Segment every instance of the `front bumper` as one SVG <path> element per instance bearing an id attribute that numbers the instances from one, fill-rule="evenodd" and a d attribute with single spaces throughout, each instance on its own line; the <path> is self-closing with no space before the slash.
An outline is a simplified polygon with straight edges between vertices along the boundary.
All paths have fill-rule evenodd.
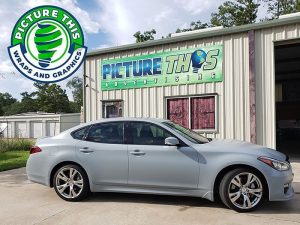
<path id="1" fill-rule="evenodd" d="M 267 176 L 267 180 L 269 189 L 269 200 L 272 201 L 284 201 L 289 200 L 293 198 L 295 194 L 292 185 L 294 174 L 293 174 L 291 166 L 290 165 L 290 169 L 287 171 L 278 171 L 272 168 L 272 169 L 271 173 Z"/>

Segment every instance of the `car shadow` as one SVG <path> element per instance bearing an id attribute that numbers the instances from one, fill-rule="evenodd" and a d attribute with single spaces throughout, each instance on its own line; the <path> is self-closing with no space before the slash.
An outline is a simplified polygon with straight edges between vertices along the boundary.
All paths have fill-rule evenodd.
<path id="1" fill-rule="evenodd" d="M 228 209 L 218 200 L 215 203 L 205 199 L 195 197 L 173 196 L 142 194 L 116 193 L 93 193 L 85 202 L 105 202 L 136 203 L 168 205 L 172 205 L 181 207 L 177 211 L 184 211 L 188 210 L 192 208 L 214 208 L 226 210 Z M 294 199 L 290 201 L 282 202 L 264 202 L 263 206 L 253 212 L 249 212 L 249 214 L 257 215 L 270 214 L 300 214 L 300 195 L 296 194 Z"/>
<path id="2" fill-rule="evenodd" d="M 108 192 L 106 193 L 92 193 L 90 197 L 85 201 L 90 202 L 119 202 L 134 203 L 155 204 L 166 205 L 183 206 L 178 211 L 183 211 L 193 207 L 217 207 L 226 208 L 219 202 L 212 202 L 208 200 L 200 198 L 195 197 L 175 196 L 162 195 L 142 194 L 120 193 L 112 193 Z"/>
<path id="3" fill-rule="evenodd" d="M 279 202 L 265 202 L 265 203 L 262 207 L 257 210 L 253 212 L 251 212 L 249 213 L 255 215 L 261 214 L 259 215 L 268 214 L 300 214 L 300 204 L 299 200 L 293 199 L 294 200 Z"/>

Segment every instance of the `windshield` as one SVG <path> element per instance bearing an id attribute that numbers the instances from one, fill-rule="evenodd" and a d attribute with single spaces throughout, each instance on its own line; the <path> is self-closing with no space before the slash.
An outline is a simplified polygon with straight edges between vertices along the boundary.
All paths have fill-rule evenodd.
<path id="1" fill-rule="evenodd" d="M 166 122 L 163 122 L 163 124 L 174 130 L 176 132 L 183 136 L 187 139 L 194 143 L 201 144 L 210 142 L 208 141 L 210 140 L 190 129 L 188 129 L 178 124 L 174 123 L 170 121 Z"/>

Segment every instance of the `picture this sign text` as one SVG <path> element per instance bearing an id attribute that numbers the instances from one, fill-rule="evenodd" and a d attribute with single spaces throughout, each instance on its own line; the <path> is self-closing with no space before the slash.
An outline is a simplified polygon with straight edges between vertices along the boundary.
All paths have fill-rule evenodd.
<path id="1" fill-rule="evenodd" d="M 106 90 L 123 89 L 173 85 L 212 82 L 221 82 L 223 78 L 222 63 L 223 65 L 223 46 L 217 45 L 219 46 L 211 46 L 180 50 L 163 52 L 154 54 L 145 55 L 107 60 L 101 60 L 101 90 Z"/>

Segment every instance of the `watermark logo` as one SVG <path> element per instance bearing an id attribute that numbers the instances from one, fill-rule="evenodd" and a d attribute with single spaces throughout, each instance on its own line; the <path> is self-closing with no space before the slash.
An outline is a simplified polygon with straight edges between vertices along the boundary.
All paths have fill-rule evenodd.
<path id="1" fill-rule="evenodd" d="M 25 13 L 17 22 L 13 30 L 11 38 L 11 45 L 8 49 L 11 60 L 20 73 L 32 80 L 40 82 L 48 82 L 46 83 L 57 82 L 63 80 L 75 73 L 82 63 L 84 59 L 87 49 L 84 45 L 84 38 L 82 30 L 77 20 L 68 12 L 61 8 L 47 5 L 34 8 Z"/>

